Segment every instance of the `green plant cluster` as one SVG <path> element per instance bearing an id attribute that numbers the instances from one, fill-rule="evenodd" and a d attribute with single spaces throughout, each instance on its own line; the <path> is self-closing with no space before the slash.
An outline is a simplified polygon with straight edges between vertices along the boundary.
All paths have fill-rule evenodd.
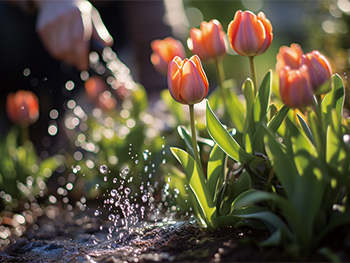
<path id="1" fill-rule="evenodd" d="M 207 99 L 206 125 L 212 143 L 207 143 L 212 147 L 206 167 L 206 174 L 195 162 L 189 134 L 183 127 L 179 127 L 179 133 L 186 143 L 187 151 L 177 148 L 171 148 L 172 152 L 184 169 L 184 173 L 175 167 L 169 167 L 171 189 L 179 189 L 178 202 L 185 210 L 191 205 L 194 213 L 203 224 L 212 230 L 229 225 L 236 227 L 247 225 L 256 228 L 268 227 L 272 235 L 260 245 L 282 245 L 289 254 L 298 257 L 316 249 L 325 235 L 338 226 L 350 223 L 348 193 L 350 184 L 350 168 L 349 127 L 347 121 L 342 116 L 344 100 L 344 87 L 341 79 L 337 74 L 332 77 L 333 88 L 320 102 L 309 108 L 303 114 L 284 105 L 271 93 L 272 79 L 272 71 L 269 71 L 263 79 L 256 96 L 252 81 L 247 79 L 242 88 L 244 101 L 232 86 L 226 86 L 225 91 L 230 99 L 231 120 L 234 125 L 231 129 L 222 123 L 211 108 L 211 102 L 220 99 L 213 94 Z"/>

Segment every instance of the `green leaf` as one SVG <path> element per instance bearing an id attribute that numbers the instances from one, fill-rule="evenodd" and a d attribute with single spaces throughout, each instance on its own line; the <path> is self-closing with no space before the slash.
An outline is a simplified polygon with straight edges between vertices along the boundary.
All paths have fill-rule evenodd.
<path id="1" fill-rule="evenodd" d="M 219 145 L 215 145 L 212 150 L 209 156 L 208 164 L 207 169 L 208 187 L 213 201 L 215 198 L 217 185 L 219 181 L 223 182 L 223 159 L 225 156 L 224 152 L 217 146 Z"/>
<path id="2" fill-rule="evenodd" d="M 310 129 L 303 117 L 301 115 L 297 114 L 297 117 L 302 128 L 305 133 L 311 142 L 315 145 L 315 141 Z"/>
<path id="3" fill-rule="evenodd" d="M 333 88 L 332 89 L 328 94 L 326 94 L 321 104 L 323 116 L 323 120 L 325 121 L 325 127 L 332 123 L 332 119 L 331 114 L 332 109 L 335 109 L 337 113 L 339 124 L 341 121 L 341 119 L 344 102 L 345 92 L 344 85 L 341 78 L 338 74 L 334 74 L 332 77 Z"/>
<path id="4" fill-rule="evenodd" d="M 209 229 L 213 228 L 211 224 L 211 219 L 215 211 L 215 206 L 209 194 L 209 190 L 204 178 L 204 175 L 193 158 L 186 152 L 178 148 L 171 147 L 171 151 L 180 163 L 182 166 L 189 182 L 189 185 L 194 195 L 203 215 L 205 222 Z"/>
<path id="5" fill-rule="evenodd" d="M 178 133 L 183 140 L 184 140 L 186 147 L 187 152 L 189 152 L 194 159 L 194 153 L 192 139 L 190 135 L 189 136 L 189 132 L 185 126 L 181 125 L 180 124 L 177 128 Z M 198 149 L 199 151 L 199 146 Z"/>
<path id="6" fill-rule="evenodd" d="M 238 131 L 242 133 L 244 128 L 244 124 L 245 118 L 244 114 L 245 110 L 240 101 L 238 98 L 237 94 L 233 88 L 231 88 L 226 90 L 226 94 L 230 103 L 230 105 L 228 105 L 228 109 L 227 109 L 234 126 L 237 130 Z"/>
<path id="7" fill-rule="evenodd" d="M 291 229 L 301 246 L 307 246 L 310 239 L 310 236 L 307 235 L 304 227 L 304 221 L 301 220 L 301 216 L 296 209 L 292 203 L 287 199 L 276 194 L 267 192 L 254 190 L 252 189 L 244 192 L 236 198 L 232 205 L 232 213 L 236 210 L 245 206 L 265 201 L 271 200 L 275 202 L 282 212 Z M 270 227 L 282 228 L 286 233 L 289 231 L 283 224 L 277 223 L 272 223 L 268 220 L 265 221 L 271 223 Z M 287 235 L 291 238 L 292 238 L 292 235 Z"/>
<path id="8" fill-rule="evenodd" d="M 253 109 L 255 96 L 254 85 L 251 79 L 247 78 L 242 87 L 242 90 L 245 98 L 246 104 L 246 113 L 244 126 L 243 137 L 247 142 L 252 137 L 255 132 L 255 126 L 253 116 Z M 247 146 L 246 149 L 250 149 Z"/>
<path id="9" fill-rule="evenodd" d="M 283 150 L 281 143 L 277 140 L 271 132 L 266 129 L 266 132 L 264 136 L 264 141 L 266 146 L 266 150 L 268 155 L 272 160 L 272 165 L 279 176 L 279 180 L 280 180 L 289 199 L 293 197 L 296 177 L 299 175 L 293 161 L 289 157 L 288 159 L 286 154 Z"/>
<path id="10" fill-rule="evenodd" d="M 269 130 L 273 133 L 275 133 L 278 129 L 284 120 L 290 109 L 290 107 L 286 105 L 284 105 L 272 118 L 269 122 L 267 126 Z"/>
<path id="11" fill-rule="evenodd" d="M 254 109 L 253 111 L 255 127 L 257 128 L 260 123 L 266 115 L 270 102 L 270 100 L 272 72 L 270 69 L 262 81 L 257 95 L 254 102 Z"/>
<path id="12" fill-rule="evenodd" d="M 309 120 L 310 126 L 314 140 L 314 144 L 317 150 L 317 151 L 320 155 L 321 156 L 325 156 L 324 142 L 324 138 L 322 135 L 322 129 L 320 129 L 320 124 L 318 119 L 314 111 L 309 111 Z"/>
<path id="13" fill-rule="evenodd" d="M 244 163 L 251 160 L 255 158 L 254 155 L 249 154 L 243 149 L 240 146 L 236 141 L 230 134 L 223 126 L 214 114 L 211 109 L 207 101 L 206 119 L 207 117 L 207 128 L 208 132 L 211 137 L 219 146 L 219 147 L 233 159 L 241 163 Z"/>
<path id="14" fill-rule="evenodd" d="M 339 173 L 345 176 L 349 169 L 349 150 L 346 146 L 343 139 L 343 135 L 341 131 L 340 123 L 338 123 L 338 117 L 336 113 L 335 109 L 333 109 L 332 114 L 332 120 L 333 125 L 328 125 L 326 132 L 326 159 L 327 163 L 335 169 Z"/>

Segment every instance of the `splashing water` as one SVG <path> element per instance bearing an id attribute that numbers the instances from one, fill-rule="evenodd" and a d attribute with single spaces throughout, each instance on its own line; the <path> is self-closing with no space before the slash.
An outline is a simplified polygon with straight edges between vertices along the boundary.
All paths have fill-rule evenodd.
<path id="1" fill-rule="evenodd" d="M 107 167 L 106 165 L 101 165 L 100 168 L 100 172 L 103 174 L 107 173 L 108 168 Z"/>

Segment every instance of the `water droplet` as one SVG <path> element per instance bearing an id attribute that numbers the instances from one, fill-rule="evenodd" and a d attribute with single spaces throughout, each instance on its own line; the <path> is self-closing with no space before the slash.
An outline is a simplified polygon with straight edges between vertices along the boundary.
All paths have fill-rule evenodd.
<path id="1" fill-rule="evenodd" d="M 104 181 L 107 182 L 108 178 L 107 176 L 104 176 Z"/>
<path id="2" fill-rule="evenodd" d="M 147 202 L 148 199 L 146 195 L 143 195 L 141 198 L 143 202 Z"/>
<path id="3" fill-rule="evenodd" d="M 139 162 L 139 160 L 135 160 L 135 164 L 138 164 Z"/>
<path id="4" fill-rule="evenodd" d="M 114 214 L 110 214 L 108 217 L 108 220 L 113 221 L 115 219 L 115 215 Z"/>
<path id="5" fill-rule="evenodd" d="M 97 191 L 99 187 L 99 184 L 96 184 L 95 187 L 96 192 Z"/>
<path id="6" fill-rule="evenodd" d="M 146 150 L 143 152 L 143 156 L 144 160 L 147 160 L 149 155 L 149 150 Z"/>
<path id="7" fill-rule="evenodd" d="M 144 169 L 145 174 L 148 170 L 148 166 L 145 166 Z"/>
<path id="8" fill-rule="evenodd" d="M 113 197 L 117 195 L 117 190 L 116 189 L 112 189 L 110 193 L 112 197 Z"/>
<path id="9" fill-rule="evenodd" d="M 124 180 L 128 174 L 130 170 L 128 166 L 126 166 L 122 171 L 120 174 L 120 175 Z"/>
<path id="10" fill-rule="evenodd" d="M 97 216 L 99 215 L 99 210 L 95 210 L 94 215 Z"/>
<path id="11" fill-rule="evenodd" d="M 125 188 L 124 191 L 126 195 L 129 195 L 131 191 L 130 188 Z"/>
<path id="12" fill-rule="evenodd" d="M 106 165 L 101 165 L 100 167 L 100 171 L 103 175 L 104 174 L 106 173 L 108 169 Z"/>

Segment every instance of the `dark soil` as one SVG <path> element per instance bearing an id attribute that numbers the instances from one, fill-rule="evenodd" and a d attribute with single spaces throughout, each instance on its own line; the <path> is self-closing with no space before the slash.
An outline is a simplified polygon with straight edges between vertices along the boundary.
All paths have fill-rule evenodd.
<path id="1" fill-rule="evenodd" d="M 22 237 L 16 239 L 9 245 L 0 251 L 0 262 L 70 262 L 148 262 L 326 262 L 330 260 L 317 253 L 299 260 L 295 260 L 288 256 L 279 248 L 260 248 L 255 243 L 268 237 L 268 232 L 255 230 L 248 228 L 235 229 L 230 227 L 221 228 L 213 232 L 203 229 L 190 220 L 184 222 L 157 224 L 150 224 L 146 227 L 136 229 L 133 233 L 124 235 L 123 240 L 119 241 L 118 235 L 107 238 L 108 232 L 108 222 L 101 222 L 96 217 L 79 214 L 73 218 L 71 213 L 60 211 L 53 220 L 45 216 L 41 217 Z M 334 234 L 326 240 L 331 246 L 331 250 L 344 262 L 350 261 L 350 251 L 345 247 L 345 241 L 350 232 L 346 230 Z"/>

